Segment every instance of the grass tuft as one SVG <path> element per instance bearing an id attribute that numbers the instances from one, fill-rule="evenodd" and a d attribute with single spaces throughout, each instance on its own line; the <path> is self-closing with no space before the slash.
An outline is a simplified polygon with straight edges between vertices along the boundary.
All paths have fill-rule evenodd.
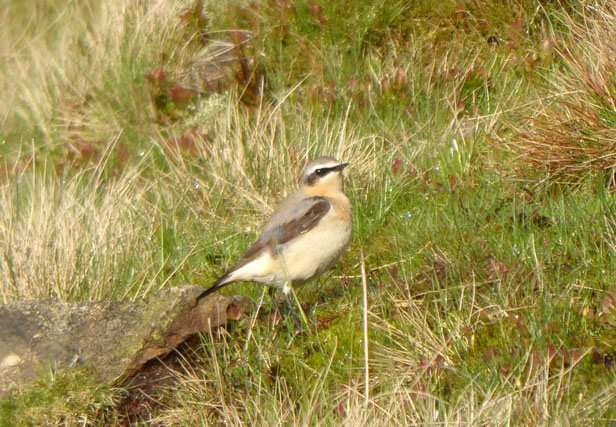
<path id="1" fill-rule="evenodd" d="M 609 2 L 601 2 L 593 6 L 587 5 L 580 11 L 562 12 L 557 15 L 557 25 L 564 30 L 554 33 L 554 39 L 545 40 L 545 48 L 554 51 L 558 58 L 559 65 L 552 74 L 546 75 L 550 98 L 537 103 L 534 113 L 524 117 L 531 126 L 522 123 L 512 126 L 514 136 L 508 143 L 519 155 L 518 166 L 521 172 L 531 170 L 541 174 L 546 174 L 554 181 L 576 181 L 589 174 L 600 174 L 612 186 L 615 152 L 613 148 L 616 99 L 614 88 L 614 65 L 612 59 L 616 51 L 611 41 L 615 35 L 616 16 Z"/>

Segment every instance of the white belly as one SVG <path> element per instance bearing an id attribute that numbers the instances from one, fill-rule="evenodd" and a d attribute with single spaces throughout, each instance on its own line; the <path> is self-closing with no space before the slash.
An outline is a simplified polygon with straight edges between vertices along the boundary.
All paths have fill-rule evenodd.
<path id="1" fill-rule="evenodd" d="M 230 274 L 226 283 L 234 281 L 252 281 L 283 289 L 288 282 L 302 283 L 310 280 L 331 268 L 347 250 L 350 243 L 352 230 L 350 204 L 344 195 L 343 200 L 326 215 L 315 227 L 284 244 L 276 247 L 272 250 L 268 247 L 264 249 L 260 256 Z"/>
<path id="2" fill-rule="evenodd" d="M 278 276 L 276 281 L 282 285 L 290 278 L 292 282 L 300 283 L 308 281 L 334 266 L 338 260 L 348 249 L 351 238 L 351 225 L 336 221 L 332 221 L 325 224 L 320 224 L 309 232 L 294 240 L 280 247 L 280 255 L 278 259 L 281 263 L 281 272 L 286 271 L 284 275 Z"/>

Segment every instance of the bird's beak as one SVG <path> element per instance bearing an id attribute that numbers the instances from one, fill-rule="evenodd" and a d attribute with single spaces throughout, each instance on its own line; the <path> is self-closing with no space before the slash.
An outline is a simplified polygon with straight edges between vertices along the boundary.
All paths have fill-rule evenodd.
<path id="1" fill-rule="evenodd" d="M 343 163 L 331 168 L 336 171 L 341 171 L 349 165 L 349 163 Z"/>

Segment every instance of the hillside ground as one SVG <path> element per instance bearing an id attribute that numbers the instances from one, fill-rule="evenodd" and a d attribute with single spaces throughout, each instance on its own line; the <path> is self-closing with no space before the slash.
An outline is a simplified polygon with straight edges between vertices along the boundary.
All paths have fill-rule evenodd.
<path id="1" fill-rule="evenodd" d="M 152 423 L 157 424 L 335 425 L 483 424 L 502 425 L 607 424 L 616 419 L 615 345 L 616 207 L 613 198 L 616 130 L 616 3 L 564 1 L 314 1 L 258 0 L 251 2 L 128 0 L 27 2 L 2 0 L 0 35 L 0 303 L 51 296 L 68 300 L 139 300 L 160 289 L 186 283 L 208 286 L 251 245 L 277 202 L 294 189 L 308 159 L 327 154 L 349 162 L 345 189 L 354 206 L 354 235 L 351 248 L 331 273 L 295 290 L 309 321 L 298 334 L 291 319 L 272 316 L 248 317 L 212 335 L 199 337 L 174 362 L 167 381 L 151 389 L 131 416 L 123 405 L 131 390 L 100 385 L 85 371 L 54 371 L 0 403 L 1 425 Z M 251 296 L 267 312 L 273 304 L 260 285 L 236 283 L 221 292 Z M 365 271 L 368 306 L 363 310 L 362 267 Z"/>

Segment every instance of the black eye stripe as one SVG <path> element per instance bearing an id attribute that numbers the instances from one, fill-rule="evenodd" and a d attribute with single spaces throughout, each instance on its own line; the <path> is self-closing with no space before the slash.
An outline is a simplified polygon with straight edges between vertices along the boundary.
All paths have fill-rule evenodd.
<path id="1" fill-rule="evenodd" d="M 324 167 L 319 167 L 313 170 L 309 175 L 304 178 L 306 183 L 311 186 L 331 172 L 343 170 L 349 163 L 339 164 L 339 165 Z"/>
<path id="2" fill-rule="evenodd" d="M 324 168 L 318 168 L 312 173 L 315 175 L 319 177 L 323 177 L 327 175 L 327 174 L 331 172 L 336 168 L 330 167 L 326 167 Z"/>

